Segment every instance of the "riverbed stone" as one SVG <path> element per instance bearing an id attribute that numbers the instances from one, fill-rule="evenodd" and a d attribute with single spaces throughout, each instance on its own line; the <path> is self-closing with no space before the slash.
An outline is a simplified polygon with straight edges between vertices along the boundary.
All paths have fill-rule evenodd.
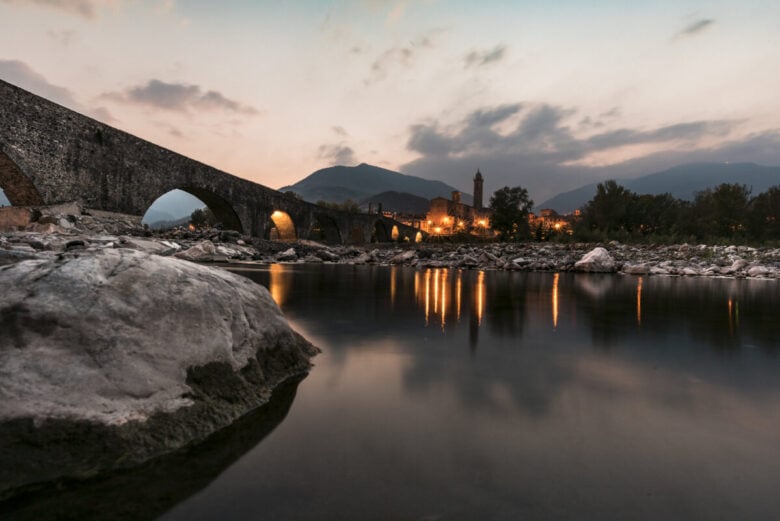
<path id="1" fill-rule="evenodd" d="M 0 499 L 41 482 L 67 477 L 87 477 L 109 469 L 128 467 L 202 439 L 265 402 L 276 384 L 307 372 L 317 349 L 290 328 L 266 289 L 241 276 L 170 257 L 162 257 L 126 248 L 108 248 L 70 253 L 39 252 L 40 257 L 0 266 L 0 385 Z"/>
<path id="2" fill-rule="evenodd" d="M 203 240 L 194 245 L 186 250 L 175 253 L 174 256 L 183 259 L 191 261 L 198 261 L 202 262 L 211 260 L 217 254 L 215 245 L 209 240 Z"/>
<path id="3" fill-rule="evenodd" d="M 650 273 L 650 268 L 647 264 L 641 263 L 643 264 L 627 264 L 622 267 L 622 271 L 627 274 L 636 275 L 645 275 Z"/>
<path id="4" fill-rule="evenodd" d="M 617 269 L 615 261 L 606 249 L 602 247 L 597 247 L 584 255 L 581 259 L 574 264 L 574 269 L 578 271 L 589 272 L 613 272 Z"/>
<path id="5" fill-rule="evenodd" d="M 298 259 L 298 256 L 294 248 L 291 247 L 286 250 L 277 254 L 276 259 L 280 261 L 293 261 Z"/>

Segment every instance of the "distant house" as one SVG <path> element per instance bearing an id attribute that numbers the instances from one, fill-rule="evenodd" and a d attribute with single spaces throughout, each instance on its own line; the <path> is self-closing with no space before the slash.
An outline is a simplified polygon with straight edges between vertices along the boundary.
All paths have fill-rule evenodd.
<path id="1" fill-rule="evenodd" d="M 438 197 L 431 200 L 430 207 L 425 219 L 421 224 L 422 229 L 432 235 L 437 236 L 451 235 L 462 232 L 483 235 L 488 235 L 492 233 L 490 227 L 491 210 L 483 207 L 483 177 L 478 169 L 474 179 L 474 206 L 469 206 L 461 201 L 461 195 L 459 191 L 453 191 L 451 199 Z"/>
<path id="2" fill-rule="evenodd" d="M 571 235 L 573 232 L 573 224 L 579 217 L 581 211 L 577 210 L 573 213 L 560 215 L 554 209 L 541 209 L 538 214 L 530 213 L 528 219 L 531 232 L 541 236 L 540 238 L 546 237 L 553 233 L 565 233 Z"/>

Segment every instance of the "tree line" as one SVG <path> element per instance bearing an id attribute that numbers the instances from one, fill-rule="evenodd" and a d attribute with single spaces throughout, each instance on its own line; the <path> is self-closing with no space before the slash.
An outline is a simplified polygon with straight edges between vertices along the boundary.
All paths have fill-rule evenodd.
<path id="1" fill-rule="evenodd" d="M 688 242 L 725 243 L 780 243 L 780 186 L 775 186 L 755 196 L 751 196 L 751 189 L 745 185 L 725 183 L 696 193 L 692 201 L 678 199 L 668 193 L 655 195 L 635 193 L 612 180 L 598 184 L 595 196 L 582 207 L 580 217 L 574 222 L 571 235 L 552 233 L 549 238 L 593 242 L 616 240 L 623 242 L 652 242 L 665 243 Z M 494 228 L 503 240 L 530 240 L 534 236 L 526 223 L 532 204 L 524 189 L 503 187 L 491 199 Z"/>

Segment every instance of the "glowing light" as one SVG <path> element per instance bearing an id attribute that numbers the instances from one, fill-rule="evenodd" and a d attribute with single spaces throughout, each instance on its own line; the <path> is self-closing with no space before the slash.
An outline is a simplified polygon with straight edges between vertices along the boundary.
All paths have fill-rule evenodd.
<path id="1" fill-rule="evenodd" d="M 458 227 L 463 228 L 465 225 L 466 224 L 462 221 L 458 223 Z"/>
<path id="2" fill-rule="evenodd" d="M 442 221 L 444 224 L 448 224 L 449 223 L 449 219 L 448 217 L 444 217 Z"/>
<path id="3" fill-rule="evenodd" d="M 552 299 L 552 308 L 553 328 L 556 329 L 557 328 L 558 318 L 559 291 L 558 287 L 559 281 L 559 273 L 555 273 L 553 278 Z"/>
<path id="4" fill-rule="evenodd" d="M 479 225 L 485 227 L 487 224 L 486 220 L 480 220 L 479 223 Z"/>
<path id="5" fill-rule="evenodd" d="M 442 230 L 442 228 L 440 227 L 435 227 L 434 229 L 434 233 L 437 234 L 441 234 Z"/>
<path id="6" fill-rule="evenodd" d="M 554 227 L 556 230 L 560 230 L 562 226 L 562 224 L 560 223 L 555 223 Z"/>
<path id="7" fill-rule="evenodd" d="M 297 238 L 294 224 L 289 214 L 282 211 L 276 210 L 270 215 L 277 233 L 276 239 L 283 241 L 293 241 Z M 273 230 L 270 231 L 273 235 Z"/>
<path id="8" fill-rule="evenodd" d="M 397 225 L 394 225 L 391 232 L 391 238 L 393 241 L 397 241 L 399 237 L 400 233 Z"/>

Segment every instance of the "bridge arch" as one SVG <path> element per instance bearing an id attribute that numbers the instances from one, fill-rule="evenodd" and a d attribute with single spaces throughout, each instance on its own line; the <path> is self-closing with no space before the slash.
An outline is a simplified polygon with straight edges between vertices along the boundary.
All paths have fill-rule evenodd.
<path id="1" fill-rule="evenodd" d="M 375 220 L 372 233 L 371 242 L 389 242 L 389 236 L 387 228 L 385 224 L 382 220 Z"/>
<path id="2" fill-rule="evenodd" d="M 214 224 L 228 230 L 244 231 L 240 219 L 230 202 L 208 189 L 191 186 L 183 186 L 179 187 L 175 187 L 159 195 L 149 206 L 147 210 L 163 197 L 178 189 L 193 196 L 203 203 L 211 212 L 214 218 Z"/>
<path id="3" fill-rule="evenodd" d="M 271 240 L 286 241 L 293 241 L 297 239 L 297 235 L 295 225 L 289 213 L 279 210 L 274 210 L 270 216 L 270 226 L 266 237 Z"/>
<path id="4" fill-rule="evenodd" d="M 326 215 L 319 214 L 315 214 L 309 235 L 309 239 L 312 240 L 324 242 L 330 244 L 341 244 L 342 240 L 336 221 L 333 218 Z"/>
<path id="5" fill-rule="evenodd" d="M 22 206 L 36 206 L 45 204 L 43 199 L 31 180 L 10 157 L 0 150 L 0 186 L 11 205 Z"/>

